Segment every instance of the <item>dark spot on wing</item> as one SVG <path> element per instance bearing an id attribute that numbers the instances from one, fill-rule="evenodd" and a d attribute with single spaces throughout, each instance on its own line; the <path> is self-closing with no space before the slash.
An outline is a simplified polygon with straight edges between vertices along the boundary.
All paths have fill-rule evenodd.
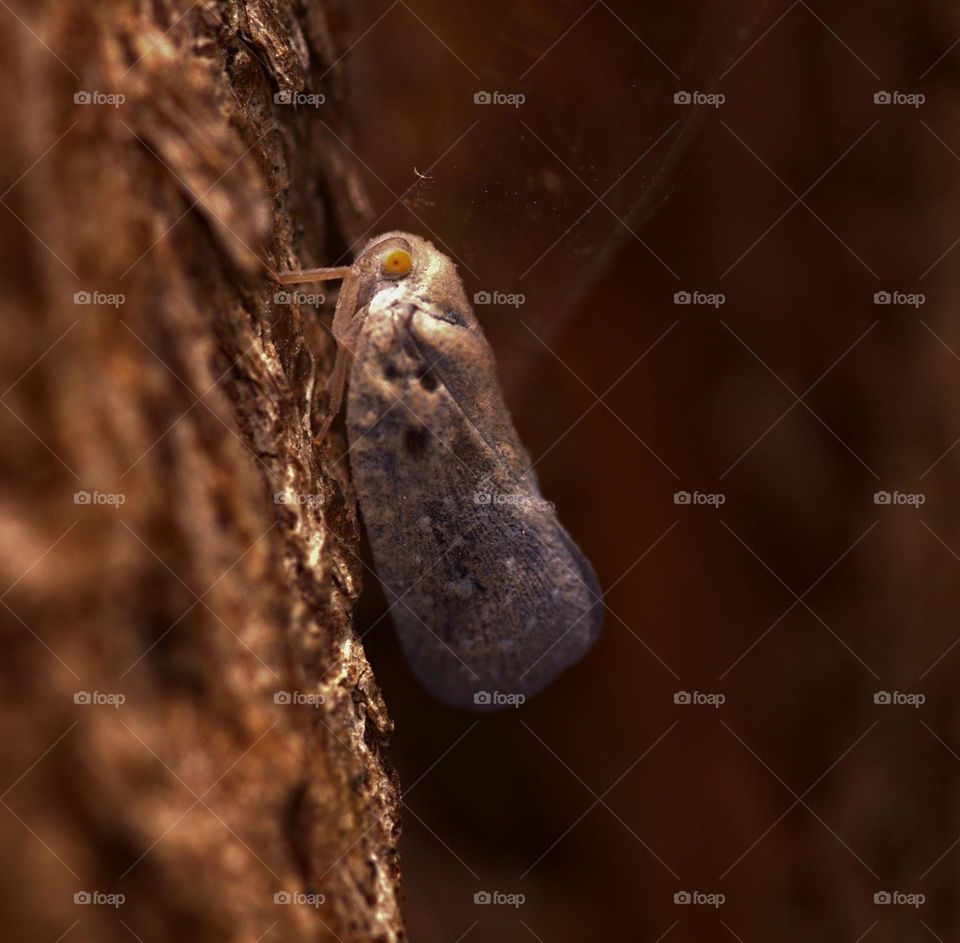
<path id="1" fill-rule="evenodd" d="M 404 446 L 406 451 L 409 456 L 415 459 L 421 458 L 425 453 L 427 449 L 430 433 L 425 427 L 419 426 L 411 426 L 406 429 L 404 440 Z"/>
<path id="2" fill-rule="evenodd" d="M 428 391 L 434 391 L 437 387 L 439 382 L 435 374 L 428 368 L 418 377 L 421 387 Z"/>

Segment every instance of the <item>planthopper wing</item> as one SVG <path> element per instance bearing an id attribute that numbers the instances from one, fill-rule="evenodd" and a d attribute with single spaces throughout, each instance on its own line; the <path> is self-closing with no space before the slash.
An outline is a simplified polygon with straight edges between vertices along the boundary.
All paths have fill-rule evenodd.
<path id="1" fill-rule="evenodd" d="M 384 292 L 374 297 L 364 313 L 349 382 L 347 421 L 352 476 L 376 564 L 405 655 L 422 683 L 435 695 L 452 705 L 482 709 L 509 705 L 534 694 L 585 653 L 601 629 L 602 600 L 593 570 L 560 524 L 554 506 L 542 498 L 497 387 L 492 354 L 476 324 L 452 323 L 441 308 L 420 301 L 415 293 Z M 482 406 L 464 407 L 479 390 L 485 393 Z"/>

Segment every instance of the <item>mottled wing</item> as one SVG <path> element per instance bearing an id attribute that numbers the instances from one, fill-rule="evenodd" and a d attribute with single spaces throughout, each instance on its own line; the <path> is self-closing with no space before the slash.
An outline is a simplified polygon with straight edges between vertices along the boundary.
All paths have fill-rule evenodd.
<path id="1" fill-rule="evenodd" d="M 402 646 L 421 683 L 442 700 L 458 706 L 497 706 L 518 695 L 528 696 L 541 689 L 587 650 L 601 629 L 602 602 L 593 570 L 558 521 L 553 505 L 541 497 L 502 401 L 486 342 L 475 325 L 449 325 L 415 298 L 400 299 L 395 295 L 374 298 L 366 309 L 350 378 L 347 417 L 352 475 L 379 575 L 384 585 Z M 464 408 L 464 398 L 483 394 L 483 408 Z M 438 330 L 447 332 L 444 344 L 436 344 Z M 470 371 L 487 375 L 484 386 Z"/>

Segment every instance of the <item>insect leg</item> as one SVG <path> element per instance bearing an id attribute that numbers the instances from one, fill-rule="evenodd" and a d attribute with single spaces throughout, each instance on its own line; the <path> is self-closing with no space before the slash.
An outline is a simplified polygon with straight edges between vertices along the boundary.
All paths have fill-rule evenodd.
<path id="1" fill-rule="evenodd" d="M 327 384 L 329 399 L 326 414 L 321 424 L 317 439 L 321 440 L 325 438 L 334 419 L 339 412 L 342 405 L 352 354 L 352 347 L 362 325 L 362 318 L 356 317 L 356 305 L 359 288 L 359 279 L 353 269 L 348 269 L 348 274 L 344 276 L 337 302 L 332 327 L 332 333 L 337 343 L 337 350 L 333 369 Z"/>
<path id="2" fill-rule="evenodd" d="M 337 267 L 321 268 L 298 271 L 287 271 L 275 273 L 275 280 L 281 284 L 288 285 L 317 282 L 347 278 L 352 271 L 351 267 L 347 266 Z"/>

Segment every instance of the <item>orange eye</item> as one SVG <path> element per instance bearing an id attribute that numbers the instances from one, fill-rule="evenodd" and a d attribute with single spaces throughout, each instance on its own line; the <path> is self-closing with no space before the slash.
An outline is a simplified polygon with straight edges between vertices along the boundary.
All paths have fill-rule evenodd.
<path id="1" fill-rule="evenodd" d="M 412 257 L 408 252 L 402 249 L 394 249 L 387 254 L 383 259 L 381 263 L 381 270 L 384 275 L 397 278 L 405 276 L 412 270 Z"/>

